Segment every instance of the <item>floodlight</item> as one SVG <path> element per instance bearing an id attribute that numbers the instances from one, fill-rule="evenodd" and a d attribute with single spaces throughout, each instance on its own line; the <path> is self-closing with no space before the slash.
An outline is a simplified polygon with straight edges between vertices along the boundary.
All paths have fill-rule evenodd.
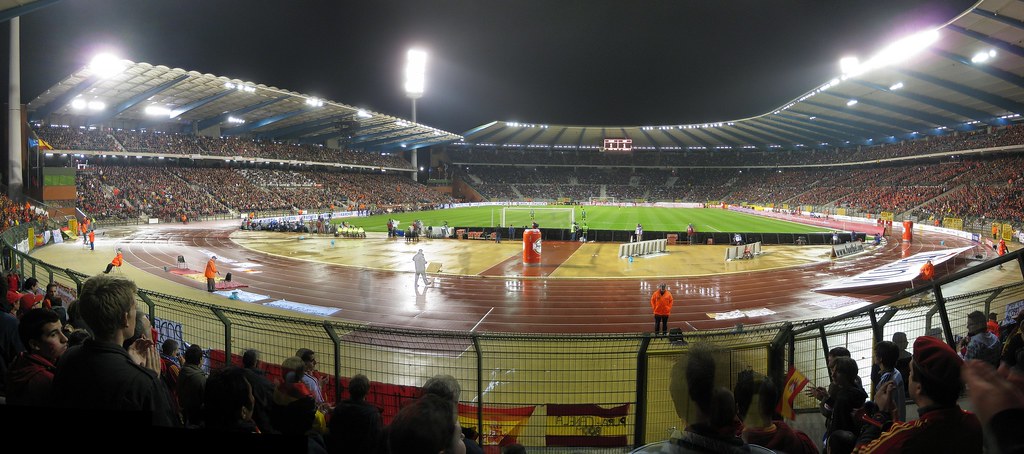
<path id="1" fill-rule="evenodd" d="M 361 109 L 357 111 L 357 116 L 360 118 L 371 118 L 372 116 L 370 113 L 365 110 Z"/>
<path id="2" fill-rule="evenodd" d="M 990 50 L 986 52 L 979 52 L 974 55 L 971 59 L 972 63 L 983 63 L 988 61 L 996 56 L 995 50 Z"/>
<path id="3" fill-rule="evenodd" d="M 87 103 L 87 108 L 90 110 L 100 111 L 105 109 L 106 105 L 104 102 L 100 101 L 91 101 Z"/>
<path id="4" fill-rule="evenodd" d="M 147 115 L 158 116 L 170 116 L 171 110 L 167 107 L 156 105 L 149 105 L 144 110 Z"/>
<path id="5" fill-rule="evenodd" d="M 904 84 L 901 82 L 897 82 L 889 87 L 889 90 L 892 91 L 898 90 L 904 87 Z"/>
<path id="6" fill-rule="evenodd" d="M 407 96 L 414 99 L 422 96 L 425 89 L 425 68 L 427 56 L 425 51 L 414 49 L 410 49 L 407 53 L 407 59 L 405 71 L 405 89 Z"/>
<path id="7" fill-rule="evenodd" d="M 112 55 L 107 53 L 102 53 L 95 56 L 90 63 L 89 68 L 96 74 L 102 78 L 108 78 L 123 72 L 126 66 L 123 61 Z"/>
<path id="8" fill-rule="evenodd" d="M 87 104 L 85 100 L 80 98 L 75 98 L 71 103 L 71 107 L 75 109 L 80 110 L 86 108 Z"/>
<path id="9" fill-rule="evenodd" d="M 854 75 L 859 74 L 860 63 L 858 58 L 854 56 L 850 56 L 848 57 L 844 57 L 839 60 L 839 63 L 842 74 Z"/>
<path id="10" fill-rule="evenodd" d="M 855 99 L 851 99 L 845 104 L 848 106 L 853 106 L 857 104 L 858 102 L 859 101 Z"/>

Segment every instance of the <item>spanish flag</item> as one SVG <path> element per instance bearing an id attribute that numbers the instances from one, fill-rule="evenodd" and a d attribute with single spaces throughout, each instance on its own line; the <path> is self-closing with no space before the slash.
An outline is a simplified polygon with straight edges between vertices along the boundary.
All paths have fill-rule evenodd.
<path id="1" fill-rule="evenodd" d="M 535 410 L 536 406 L 525 406 L 521 407 L 484 407 L 482 412 L 483 416 L 483 444 L 491 446 L 503 446 L 516 443 L 522 427 L 526 425 Z M 476 405 L 458 403 L 459 422 L 464 427 L 478 427 L 478 414 Z"/>
<path id="2" fill-rule="evenodd" d="M 776 411 L 786 419 L 795 420 L 794 402 L 799 393 L 808 383 L 808 379 L 800 372 L 791 366 L 787 374 L 785 385 L 783 390 L 783 394 L 777 406 Z"/>
<path id="3" fill-rule="evenodd" d="M 39 148 L 45 150 L 52 150 L 54 149 L 49 143 L 44 140 L 40 138 L 39 141 Z"/>

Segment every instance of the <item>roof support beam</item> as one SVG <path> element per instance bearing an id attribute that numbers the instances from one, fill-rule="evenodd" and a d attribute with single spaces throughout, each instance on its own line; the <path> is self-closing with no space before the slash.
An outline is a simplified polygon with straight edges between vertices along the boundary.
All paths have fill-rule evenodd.
<path id="1" fill-rule="evenodd" d="M 525 139 L 524 144 L 528 146 L 533 144 L 535 139 L 543 133 L 546 129 L 547 128 L 538 127 L 536 132 Z"/>
<path id="2" fill-rule="evenodd" d="M 956 25 L 951 24 L 944 27 L 946 28 L 998 48 L 1009 53 L 1020 57 L 1024 57 L 1024 48 L 1019 47 L 984 34 L 967 29 Z"/>
<path id="3" fill-rule="evenodd" d="M 553 148 L 554 144 L 558 143 L 559 138 L 569 129 L 566 127 L 562 127 L 555 136 L 547 145 L 549 149 Z"/>
<path id="4" fill-rule="evenodd" d="M 188 74 L 182 74 L 175 78 L 144 91 L 124 101 L 109 111 L 105 112 L 101 115 L 89 119 L 87 123 L 91 125 L 102 123 L 111 119 L 136 105 L 190 77 Z"/>
<path id="5" fill-rule="evenodd" d="M 640 131 L 657 151 L 661 151 L 662 149 L 649 133 L 644 128 L 640 128 Z"/>
<path id="6" fill-rule="evenodd" d="M 898 90 L 890 93 L 895 96 L 901 97 L 925 104 L 975 120 L 979 120 L 991 125 L 998 125 L 1004 123 L 998 121 L 999 119 L 988 113 L 979 110 L 958 105 L 954 103 L 911 92 L 904 90 Z M 862 80 L 851 80 L 855 83 L 870 88 L 878 90 L 888 91 L 886 87 Z"/>
<path id="7" fill-rule="evenodd" d="M 942 79 L 920 72 L 907 69 L 898 69 L 894 68 L 894 70 L 905 74 L 911 77 L 931 83 L 966 95 L 1014 113 L 1019 113 L 1024 112 L 1024 104 L 980 90 L 960 84 Z"/>
<path id="8" fill-rule="evenodd" d="M 352 114 L 344 114 L 330 117 L 323 119 L 316 119 L 286 127 L 257 133 L 257 138 L 269 138 L 271 139 L 297 137 L 334 125 L 336 122 L 341 121 L 352 116 Z"/>
<path id="9" fill-rule="evenodd" d="M 385 137 L 375 140 L 363 142 L 358 145 L 365 149 L 372 148 L 387 144 L 400 142 L 405 140 L 414 141 L 413 138 L 425 135 L 432 134 L 432 131 L 421 129 L 423 128 L 416 128 L 420 130 L 408 134 L 396 136 Z"/>
<path id="10" fill-rule="evenodd" d="M 664 135 L 677 145 L 681 150 L 687 150 L 688 146 L 682 141 L 678 138 L 671 134 L 666 130 L 658 128 L 658 130 Z"/>
<path id="11" fill-rule="evenodd" d="M 488 139 L 496 134 L 502 132 L 509 127 L 503 124 L 500 128 L 496 128 L 471 139 L 467 136 L 464 136 L 467 143 L 472 140 L 474 144 L 478 144 Z"/>
<path id="12" fill-rule="evenodd" d="M 90 88 L 103 79 L 97 75 L 93 75 L 73 87 L 63 94 L 56 97 L 49 103 L 32 112 L 29 117 L 29 121 L 33 121 L 40 120 L 53 113 L 58 109 L 67 105 L 76 97 Z"/>
<path id="13" fill-rule="evenodd" d="M 222 135 L 236 135 L 252 131 L 261 127 L 280 121 L 308 112 L 312 107 L 305 107 L 299 109 L 264 118 L 260 120 L 248 123 L 232 128 L 227 129 L 222 131 Z"/>
<path id="14" fill-rule="evenodd" d="M 0 22 L 5 22 L 15 17 L 18 17 L 46 7 L 58 2 L 62 0 L 37 0 L 37 1 L 12 8 L 10 8 L 0 12 Z"/>
<path id="15" fill-rule="evenodd" d="M 746 147 L 751 146 L 757 147 L 757 144 L 753 143 L 750 138 L 740 134 L 744 132 L 734 126 L 736 125 L 719 128 L 718 127 L 717 132 L 730 137 L 740 142 L 737 148 L 742 148 Z"/>
<path id="16" fill-rule="evenodd" d="M 576 149 L 579 150 L 582 144 L 583 139 L 587 128 L 586 127 L 582 127 L 580 131 L 580 134 L 577 141 L 576 145 Z"/>
<path id="17" fill-rule="evenodd" d="M 866 98 L 858 98 L 858 103 L 872 106 L 914 118 L 921 118 L 933 124 L 928 124 L 920 122 L 902 120 L 887 116 L 863 112 L 863 116 L 872 120 L 899 127 L 908 130 L 915 130 L 929 128 L 933 128 L 937 125 L 941 125 L 955 122 L 955 120 L 947 117 L 931 114 L 914 109 L 903 107 Z M 833 96 L 845 102 L 852 98 L 841 94 L 828 92 L 823 93 Z M 897 94 L 884 87 L 872 84 L 871 88 L 892 94 Z"/>
<path id="18" fill-rule="evenodd" d="M 509 135 L 502 140 L 496 143 L 500 146 L 508 144 L 516 137 L 522 134 L 528 130 L 528 128 L 520 126 L 518 128 L 519 130 Z"/>
<path id="19" fill-rule="evenodd" d="M 1019 30 L 1024 30 L 1024 22 L 1022 22 L 1009 16 L 1001 15 L 985 10 L 978 8 L 974 8 L 969 12 L 987 18 L 1018 29 Z"/>
<path id="20" fill-rule="evenodd" d="M 740 143 L 735 142 L 728 138 L 726 138 L 714 132 L 713 133 L 713 128 L 703 128 L 698 130 L 715 139 L 723 144 L 719 146 L 728 146 L 732 148 L 737 148 L 741 147 Z"/>
<path id="21" fill-rule="evenodd" d="M 171 110 L 170 118 L 176 118 L 183 114 L 198 108 L 231 94 L 236 92 L 236 90 L 224 90 L 222 92 L 197 100 L 174 109 Z"/>
<path id="22" fill-rule="evenodd" d="M 793 137 L 800 139 L 793 143 L 805 145 L 819 143 L 828 137 L 819 133 L 780 122 L 776 116 L 771 117 L 765 117 L 757 119 L 756 124 L 763 128 L 770 130 L 775 129 L 784 131 L 790 134 L 796 134 Z"/>
<path id="23" fill-rule="evenodd" d="M 827 137 L 838 135 L 846 136 L 847 140 L 853 140 L 859 142 L 863 142 L 867 141 L 867 137 L 851 129 L 839 125 L 834 126 L 828 123 L 815 122 L 808 117 L 804 118 L 793 113 L 783 112 L 772 117 L 772 118 L 778 121 L 798 125 L 804 129 L 818 132 Z"/>
<path id="24" fill-rule="evenodd" d="M 243 107 L 234 111 L 228 112 L 209 118 L 199 121 L 198 126 L 198 130 L 203 130 L 227 120 L 230 117 L 237 115 L 241 115 L 270 105 L 289 98 L 291 96 L 284 96 L 276 98 L 270 99 L 249 106 Z"/>
<path id="25" fill-rule="evenodd" d="M 1013 73 L 1009 72 L 987 65 L 974 65 L 968 58 L 949 52 L 937 49 L 929 49 L 932 53 L 962 64 L 972 69 L 979 71 L 1017 86 L 1024 89 L 1024 78 Z"/>
<path id="26" fill-rule="evenodd" d="M 845 109 L 837 106 L 833 106 L 823 103 L 806 100 L 800 104 L 805 104 L 836 112 L 845 115 L 867 119 L 882 123 L 882 125 L 878 125 L 850 119 L 824 115 L 817 115 L 818 117 L 842 124 L 847 124 L 854 127 L 865 130 L 877 135 L 894 135 L 901 134 L 908 131 L 902 131 L 890 128 L 891 123 L 886 122 L 887 118 L 874 115 L 870 115 L 851 109 Z M 800 103 L 793 107 L 799 107 Z"/>
<path id="27" fill-rule="evenodd" d="M 354 144 L 375 141 L 385 136 L 391 134 L 395 134 L 416 129 L 422 129 L 417 126 L 411 124 L 403 128 L 362 135 L 354 138 L 346 143 Z"/>
<path id="28" fill-rule="evenodd" d="M 765 141 L 760 148 L 764 148 L 766 149 L 771 148 L 770 145 L 778 145 L 780 146 L 784 143 L 778 139 L 785 137 L 781 136 L 771 137 L 760 131 L 754 130 L 746 125 L 742 125 L 739 123 L 735 123 L 732 127 Z"/>
<path id="29" fill-rule="evenodd" d="M 714 145 L 713 145 L 701 138 L 695 135 L 690 133 L 689 131 L 685 129 L 680 128 L 675 130 L 682 134 L 686 136 L 697 143 L 701 146 L 705 147 L 705 149 L 712 150 L 714 149 Z"/>

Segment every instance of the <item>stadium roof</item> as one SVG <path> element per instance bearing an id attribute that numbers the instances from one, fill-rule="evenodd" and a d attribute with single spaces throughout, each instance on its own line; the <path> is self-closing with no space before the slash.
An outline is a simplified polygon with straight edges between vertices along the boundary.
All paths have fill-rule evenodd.
<path id="1" fill-rule="evenodd" d="M 850 65 L 845 73 L 766 113 L 747 118 L 686 125 L 592 126 L 546 125 L 495 121 L 464 132 L 466 143 L 480 146 L 561 149 L 596 149 L 602 147 L 604 138 L 631 138 L 633 149 L 666 150 L 691 149 L 798 149 L 848 147 L 879 144 L 946 134 L 953 130 L 968 131 L 983 127 L 1004 125 L 1020 120 L 1024 110 L 1024 3 L 1018 0 L 982 0 L 970 9 L 936 30 L 923 31 Z"/>
<path id="2" fill-rule="evenodd" d="M 27 105 L 30 122 L 52 117 L 71 116 L 84 118 L 85 125 L 110 124 L 133 128 L 173 129 L 176 123 L 179 131 L 200 131 L 220 125 L 220 136 L 244 135 L 267 140 L 289 140 L 304 143 L 323 143 L 335 139 L 348 148 L 376 151 L 408 150 L 460 140 L 461 136 L 424 125 L 336 102 L 256 83 L 180 69 L 122 60 L 106 61 L 116 68 L 111 74 L 104 75 L 104 67 L 93 64 L 82 68 L 42 93 Z"/>

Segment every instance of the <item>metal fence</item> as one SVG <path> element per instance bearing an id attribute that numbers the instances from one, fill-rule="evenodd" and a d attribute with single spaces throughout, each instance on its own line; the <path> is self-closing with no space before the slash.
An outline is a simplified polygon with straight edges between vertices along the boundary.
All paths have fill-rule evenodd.
<path id="1" fill-rule="evenodd" d="M 286 316 L 190 300 L 140 288 L 138 296 L 158 322 L 180 326 L 183 341 L 208 349 L 213 367 L 222 366 L 224 358 L 237 365 L 244 349 L 257 348 L 268 366 L 277 365 L 303 347 L 317 352 L 318 370 L 325 375 L 327 401 L 340 401 L 348 378 L 361 373 L 372 381 L 369 400 L 382 408 L 387 422 L 403 400 L 415 395 L 427 378 L 440 373 L 455 376 L 463 387 L 459 418 L 482 434 L 485 446 L 508 442 L 513 436 L 533 452 L 628 452 L 632 447 L 666 438 L 667 431 L 681 422 L 668 391 L 669 373 L 674 362 L 685 359 L 690 346 L 705 342 L 717 347 L 718 385 L 733 388 L 738 372 L 749 369 L 781 380 L 790 364 L 805 373 L 813 382 L 828 382 L 823 353 L 830 346 L 847 345 L 865 372 L 869 369 L 872 344 L 896 331 L 905 331 L 910 339 L 938 328 L 952 342 L 951 320 L 963 321 L 968 311 L 978 308 L 988 311 L 1024 298 L 1024 282 L 976 291 L 970 288 L 988 281 L 994 266 L 1009 260 L 1021 261 L 1019 251 L 940 280 L 936 283 L 827 320 L 740 327 L 736 329 L 687 333 L 685 344 L 646 334 L 594 335 L 553 335 L 447 332 L 390 329 L 296 315 Z M 3 231 L 6 266 L 29 276 L 79 289 L 89 275 L 36 260 L 16 247 L 26 238 L 28 224 Z M 961 293 L 943 299 L 942 289 Z M 692 416 L 688 401 L 678 410 Z M 575 442 L 571 448 L 555 446 L 567 440 Z M 811 407 L 813 402 L 798 401 L 798 406 Z M 603 411 L 619 412 L 611 419 Z"/>

